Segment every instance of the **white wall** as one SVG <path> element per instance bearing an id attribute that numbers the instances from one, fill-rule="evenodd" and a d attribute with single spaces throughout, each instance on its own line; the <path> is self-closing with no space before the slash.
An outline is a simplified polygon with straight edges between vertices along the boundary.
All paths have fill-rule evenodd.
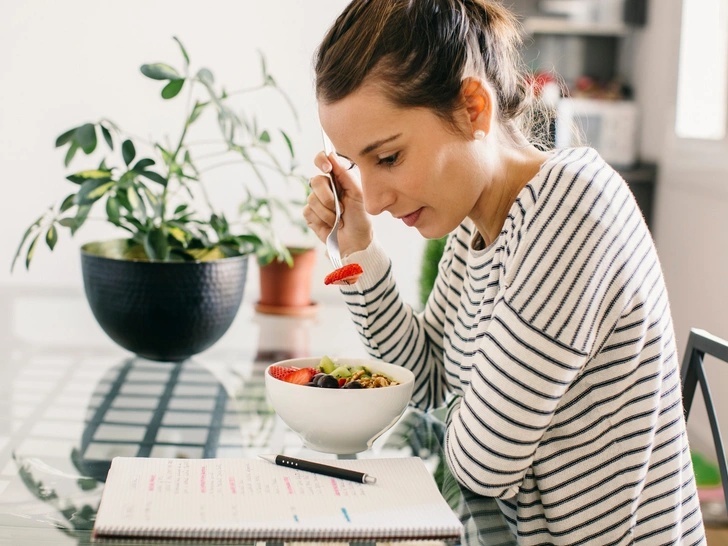
<path id="1" fill-rule="evenodd" d="M 636 46 L 635 79 L 639 102 L 643 113 L 642 151 L 646 158 L 659 161 L 659 176 L 656 203 L 654 234 L 668 289 L 672 313 L 681 361 L 690 328 L 702 328 L 728 340 L 728 213 L 728 140 L 716 142 L 677 139 L 674 134 L 681 5 L 681 0 L 652 0 L 650 4 L 648 28 L 640 32 Z M 728 425 L 728 397 L 722 395 L 728 388 L 728 376 L 723 365 L 709 361 L 708 376 L 723 429 Z M 707 417 L 702 406 L 702 400 L 696 399 L 689 423 L 691 442 L 711 456 L 713 448 Z"/>
<path id="2" fill-rule="evenodd" d="M 312 56 L 316 45 L 347 0 L 334 0 L 261 2 L 257 0 L 127 0 L 123 2 L 99 2 L 95 0 L 34 0 L 30 2 L 0 2 L 0 73 L 3 79 L 0 94 L 0 161 L 3 183 L 0 205 L 0 285 L 82 286 L 78 249 L 83 242 L 115 236 L 115 232 L 101 222 L 90 222 L 72 239 L 64 232 L 52 255 L 45 246 L 38 249 L 29 273 L 20 265 L 11 276 L 9 265 L 24 230 L 52 203 L 74 190 L 71 183 L 64 180 L 63 151 L 54 149 L 55 138 L 67 129 L 106 116 L 134 135 L 177 138 L 185 99 L 167 102 L 159 98 L 160 83 L 149 80 L 139 73 L 141 63 L 162 61 L 181 67 L 181 56 L 172 36 L 179 36 L 190 54 L 193 67 L 208 66 L 228 90 L 244 88 L 259 83 L 259 63 L 256 49 L 264 50 L 271 73 L 292 98 L 301 118 L 301 131 L 297 134 L 284 104 L 273 94 L 259 94 L 253 99 L 260 118 L 290 129 L 305 175 L 315 175 L 312 159 L 321 146 L 312 81 Z M 376 219 L 377 232 L 391 255 L 406 300 L 417 301 L 417 282 L 423 241 L 417 233 L 387 216 Z M 232 168 L 212 171 L 207 181 L 214 199 L 231 204 L 239 203 L 242 195 L 239 183 L 230 179 L 239 172 Z M 312 294 L 316 301 L 338 298 L 337 290 L 323 286 L 322 278 L 329 270 L 321 251 Z M 257 271 L 251 266 L 246 298 L 250 301 L 258 295 Z M 80 155 L 71 166 L 72 173 L 100 160 Z"/>

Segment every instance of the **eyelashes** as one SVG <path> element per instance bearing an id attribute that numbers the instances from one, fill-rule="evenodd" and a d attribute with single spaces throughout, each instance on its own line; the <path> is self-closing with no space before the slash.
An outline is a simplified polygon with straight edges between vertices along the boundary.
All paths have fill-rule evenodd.
<path id="1" fill-rule="evenodd" d="M 393 154 L 380 159 L 377 164 L 380 165 L 387 167 L 391 167 L 395 165 L 399 157 L 399 152 L 397 152 Z"/>
<path id="2" fill-rule="evenodd" d="M 382 158 L 377 161 L 377 165 L 386 167 L 390 168 L 396 165 L 398 161 L 400 156 L 400 151 L 390 155 Z M 348 165 L 344 168 L 348 171 L 358 167 L 356 163 L 347 159 Z"/>

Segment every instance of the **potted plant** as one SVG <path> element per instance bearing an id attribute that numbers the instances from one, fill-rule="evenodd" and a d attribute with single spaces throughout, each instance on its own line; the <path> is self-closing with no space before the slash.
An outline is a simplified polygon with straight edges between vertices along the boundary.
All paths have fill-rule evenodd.
<path id="1" fill-rule="evenodd" d="M 421 307 L 424 308 L 435 283 L 438 273 L 438 266 L 444 252 L 447 241 L 447 236 L 437 239 L 429 239 L 425 242 L 425 246 L 422 257 L 419 282 L 419 294 Z"/>
<path id="2" fill-rule="evenodd" d="M 293 146 L 288 134 L 280 129 L 275 135 L 286 158 L 274 147 L 274 134 L 259 127 L 255 115 L 233 109 L 233 98 L 243 93 L 270 89 L 279 92 L 296 117 L 291 103 L 268 71 L 262 54 L 262 83 L 257 87 L 232 93 L 217 85 L 211 71 L 203 67 L 193 73 L 185 46 L 177 39 L 183 59 L 182 72 L 165 63 L 144 64 L 141 68 L 142 75 L 165 83 L 160 95 L 169 101 L 186 91 L 188 101 L 179 137 L 170 143 L 162 139 L 147 143 L 131 136 L 109 119 L 85 123 L 60 134 L 55 146 L 66 148 L 65 165 L 69 166 L 80 150 L 88 155 L 105 146 L 110 154 L 97 165 L 70 174 L 66 179 L 76 186 L 65 199 L 51 207 L 26 230 L 13 261 L 13 266 L 25 248 L 25 263 L 28 268 L 42 237 L 52 251 L 63 228 L 73 235 L 87 223 L 92 212 L 102 212 L 102 220 L 112 224 L 127 235 L 123 238 L 86 244 L 81 251 L 84 286 L 91 309 L 102 328 L 118 344 L 143 357 L 158 360 L 182 360 L 211 346 L 229 328 L 242 300 L 248 262 L 251 255 L 292 264 L 292 256 L 273 229 L 274 211 L 301 207 L 308 192 L 307 179 L 298 173 Z M 210 200 L 203 182 L 202 158 L 230 156 L 250 167 L 250 176 L 241 181 L 246 196 L 235 219 Z M 215 113 L 219 130 L 218 150 L 204 157 L 196 154 L 189 136 L 199 117 Z M 293 186 L 284 189 L 289 198 L 278 197 L 269 188 L 270 176 Z"/>
<path id="3" fill-rule="evenodd" d="M 316 254 L 313 248 L 297 248 L 288 248 L 290 256 L 290 261 L 282 260 L 279 256 L 263 255 L 258 257 L 258 264 L 260 268 L 260 299 L 255 306 L 256 311 L 260 313 L 296 317 L 306 317 L 314 315 L 318 309 L 318 305 L 310 299 L 310 290 L 313 271 L 316 260 Z"/>

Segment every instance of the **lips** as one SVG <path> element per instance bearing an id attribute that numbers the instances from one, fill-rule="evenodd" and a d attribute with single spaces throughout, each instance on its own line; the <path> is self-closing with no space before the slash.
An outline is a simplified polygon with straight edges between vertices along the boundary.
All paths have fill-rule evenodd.
<path id="1" fill-rule="evenodd" d="M 413 227 L 418 220 L 423 209 L 421 208 L 409 214 L 400 218 L 408 227 Z"/>

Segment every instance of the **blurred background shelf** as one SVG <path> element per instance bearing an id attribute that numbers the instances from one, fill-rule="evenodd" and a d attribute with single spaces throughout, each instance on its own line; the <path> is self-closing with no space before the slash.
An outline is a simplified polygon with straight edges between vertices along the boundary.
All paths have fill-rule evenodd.
<path id="1" fill-rule="evenodd" d="M 552 17 L 527 17 L 523 22 L 525 32 L 532 35 L 541 34 L 571 35 L 592 36 L 622 37 L 627 35 L 628 31 L 628 27 L 622 23 L 612 23 L 614 24 L 576 21 L 564 18 Z"/>

